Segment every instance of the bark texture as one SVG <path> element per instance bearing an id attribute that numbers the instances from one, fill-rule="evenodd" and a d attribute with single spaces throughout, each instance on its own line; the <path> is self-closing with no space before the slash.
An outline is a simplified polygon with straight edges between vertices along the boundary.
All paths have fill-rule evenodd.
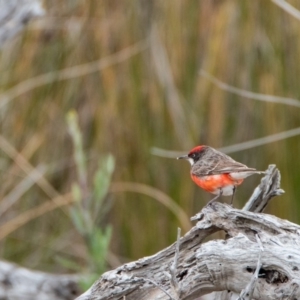
<path id="1" fill-rule="evenodd" d="M 274 165 L 270 165 L 266 174 L 243 210 L 236 209 L 226 204 L 216 202 L 203 208 L 201 212 L 191 219 L 198 223 L 174 244 L 154 255 L 121 266 L 114 270 L 104 273 L 96 283 L 84 294 L 76 299 L 81 300 L 95 300 L 124 299 L 128 300 L 157 299 L 194 299 L 214 291 L 231 291 L 240 295 L 239 299 L 250 299 L 252 293 L 252 298 L 269 300 L 278 299 L 300 299 L 300 226 L 273 216 L 261 213 L 271 198 L 284 193 L 280 188 L 280 174 Z M 174 265 L 174 258 L 178 244 L 176 278 L 177 284 L 175 285 L 169 268 Z M 217 239 L 205 242 L 206 238 L 221 230 L 225 236 L 221 239 Z"/>

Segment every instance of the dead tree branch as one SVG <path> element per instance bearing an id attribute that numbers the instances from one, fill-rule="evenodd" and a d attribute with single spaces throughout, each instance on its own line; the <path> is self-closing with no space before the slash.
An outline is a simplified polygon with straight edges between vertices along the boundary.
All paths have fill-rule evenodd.
<path id="1" fill-rule="evenodd" d="M 280 299 L 287 299 L 300 297 L 300 274 L 300 226 L 267 214 L 235 209 L 225 204 L 217 202 L 203 208 L 193 219 L 198 221 L 196 225 L 180 239 L 180 248 L 177 265 L 176 276 L 180 289 L 180 299 L 187 300 L 196 298 L 214 291 L 230 291 L 240 294 L 244 290 L 253 293 L 253 299 L 263 299 L 267 300 Z M 169 272 L 170 268 L 174 261 L 174 257 L 178 243 L 174 244 L 152 256 L 143 258 L 137 261 L 126 264 L 104 274 L 100 278 L 86 293 L 77 299 L 82 300 L 95 300 L 124 299 L 128 300 L 159 299 L 171 299 L 163 290 L 172 295 L 172 285 Z M 282 193 L 279 186 L 280 180 L 280 173 L 274 166 L 270 166 L 256 193 L 265 204 L 257 206 L 249 204 L 248 208 L 257 211 L 262 210 L 271 198 Z M 202 243 L 206 238 L 218 231 L 224 231 L 226 238 Z M 145 278 L 153 281 L 158 285 L 156 286 L 138 278 Z M 256 241 L 258 234 L 261 242 Z"/>
<path id="2" fill-rule="evenodd" d="M 79 295 L 80 291 L 78 283 L 79 279 L 79 276 L 73 275 L 55 275 L 42 272 L 34 271 L 24 268 L 8 262 L 0 261 L 0 299 L 29 300 L 71 300 Z"/>
<path id="3" fill-rule="evenodd" d="M 260 184 L 254 191 L 252 195 L 242 210 L 256 212 L 263 212 L 263 211 L 269 202 L 273 197 L 282 195 L 285 192 L 280 188 L 280 184 L 281 176 L 279 171 L 275 165 L 270 165 L 266 172 L 266 176 L 263 177 Z"/>

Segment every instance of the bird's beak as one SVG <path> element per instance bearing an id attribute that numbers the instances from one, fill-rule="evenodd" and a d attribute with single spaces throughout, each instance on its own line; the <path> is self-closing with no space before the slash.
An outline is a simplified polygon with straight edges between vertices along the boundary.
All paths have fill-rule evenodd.
<path id="1" fill-rule="evenodd" d="M 189 159 L 188 155 L 185 155 L 177 157 L 177 159 Z"/>

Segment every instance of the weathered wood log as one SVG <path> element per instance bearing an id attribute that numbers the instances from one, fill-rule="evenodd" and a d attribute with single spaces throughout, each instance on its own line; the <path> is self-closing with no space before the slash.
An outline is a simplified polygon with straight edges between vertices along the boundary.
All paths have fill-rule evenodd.
<path id="1" fill-rule="evenodd" d="M 259 272 L 259 278 L 254 293 L 254 299 L 287 299 L 300 283 L 300 237 L 300 226 L 291 223 L 269 215 L 253 213 L 234 209 L 227 205 L 216 202 L 202 210 L 203 218 L 185 236 L 180 239 L 180 250 L 178 262 L 177 277 L 181 286 L 181 294 L 180 299 L 194 299 L 202 295 L 215 291 L 229 290 L 239 293 L 247 286 L 256 267 L 258 257 L 260 250 L 254 235 L 258 234 L 266 250 L 262 254 L 262 266 Z M 99 281 L 91 288 L 89 295 L 78 299 L 121 299 L 125 295 L 127 300 L 134 299 L 170 299 L 161 289 L 153 285 L 149 280 L 154 281 L 171 294 L 171 288 L 168 273 L 174 258 L 174 244 L 155 255 L 124 265 L 112 271 L 103 274 Z M 214 240 L 202 244 L 203 240 L 210 235 L 222 229 L 230 237 L 225 240 Z M 296 289 L 293 300 L 300 296 L 300 290 Z"/>
<path id="2" fill-rule="evenodd" d="M 176 275 L 178 287 L 174 288 L 170 267 L 174 265 L 174 257 L 178 244 L 174 244 L 154 255 L 121 266 L 114 270 L 104 273 L 92 287 L 76 300 L 95 300 L 124 299 L 128 300 L 157 299 L 193 299 L 215 291 L 232 291 L 241 295 L 239 299 L 248 299 L 249 294 L 253 293 L 253 298 L 270 300 L 277 299 L 300 299 L 300 226 L 267 214 L 256 213 L 263 209 L 271 198 L 284 192 L 279 188 L 280 180 L 280 173 L 274 166 L 270 166 L 266 175 L 250 200 L 253 204 L 248 206 L 256 212 L 235 209 L 228 205 L 216 202 L 203 208 L 201 212 L 191 219 L 198 221 L 196 225 L 179 240 L 180 249 L 178 256 Z M 224 231 L 224 238 L 210 241 L 204 243 L 206 238 L 218 231 Z M 255 199 L 259 198 L 263 205 L 258 205 Z M 253 281 L 253 274 L 257 268 L 256 277 Z M 259 255 L 260 257 L 259 268 L 257 269 Z M 261 245 L 257 242 L 257 238 L 261 241 Z"/>
<path id="3" fill-rule="evenodd" d="M 81 293 L 78 284 L 79 276 L 73 275 L 57 275 L 34 271 L 24 268 L 8 262 L 0 261 L 0 299 L 17 300 L 72 300 Z"/>
<path id="4" fill-rule="evenodd" d="M 0 49 L 6 41 L 14 37 L 18 32 L 22 30 L 27 23 L 33 18 L 43 15 L 44 11 L 39 0 L 0 0 Z"/>

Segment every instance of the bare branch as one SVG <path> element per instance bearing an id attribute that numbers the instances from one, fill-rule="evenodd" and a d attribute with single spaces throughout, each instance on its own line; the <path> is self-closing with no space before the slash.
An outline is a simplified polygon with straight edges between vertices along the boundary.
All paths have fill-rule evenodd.
<path id="1" fill-rule="evenodd" d="M 274 95 L 269 95 L 256 93 L 242 89 L 237 88 L 229 85 L 219 80 L 215 77 L 203 70 L 200 70 L 200 75 L 204 77 L 215 84 L 215 85 L 221 89 L 232 93 L 243 97 L 255 100 L 267 102 L 283 104 L 293 106 L 300 108 L 300 101 L 297 100 L 292 98 L 273 96 Z"/>
<path id="2" fill-rule="evenodd" d="M 20 214 L 14 218 L 1 225 L 0 230 L 0 240 L 3 239 L 14 231 L 23 226 L 30 221 L 58 208 L 68 205 L 74 202 L 74 200 L 71 193 L 69 193 L 64 195 L 60 195 L 52 199 L 39 205 Z"/>
<path id="3" fill-rule="evenodd" d="M 272 2 L 273 2 L 289 14 L 296 18 L 298 20 L 300 20 L 300 11 L 295 8 L 290 4 L 287 2 L 283 0 L 272 0 Z"/>
<path id="4" fill-rule="evenodd" d="M 260 238 L 258 234 L 255 235 L 256 239 L 256 240 L 262 252 L 263 250 L 264 252 L 264 248 Z"/>
<path id="5" fill-rule="evenodd" d="M 256 235 L 256 239 L 259 245 L 260 249 L 258 260 L 257 264 L 256 269 L 249 283 L 245 289 L 241 291 L 239 298 L 238 296 L 237 300 L 252 300 L 253 295 L 256 284 L 258 279 L 259 273 L 261 266 L 261 255 L 262 251 L 264 251 L 261 241 L 257 233 Z"/>
<path id="6" fill-rule="evenodd" d="M 257 186 L 252 195 L 245 205 L 243 210 L 255 212 L 262 212 L 273 197 L 282 195 L 284 192 L 280 187 L 280 182 L 281 176 L 279 171 L 275 165 L 269 165 L 268 170 L 267 168 L 266 174 L 261 180 L 261 182 L 258 187 Z"/>
<path id="7" fill-rule="evenodd" d="M 232 153 L 244 150 L 253 148 L 259 146 L 282 140 L 299 135 L 300 135 L 300 127 L 298 127 L 293 129 L 266 136 L 261 138 L 256 139 L 241 143 L 233 145 L 220 148 L 219 150 L 225 153 Z"/>
<path id="8" fill-rule="evenodd" d="M 293 129 L 274 134 L 266 136 L 261 138 L 255 139 L 249 141 L 236 144 L 216 149 L 227 154 L 229 154 L 249 149 L 267 144 L 278 141 L 282 140 L 299 135 L 300 135 L 300 127 L 298 127 Z M 155 147 L 151 147 L 151 153 L 154 155 L 166 158 L 175 158 L 183 154 L 184 152 L 183 151 L 179 151 L 167 150 Z"/>
<path id="9" fill-rule="evenodd" d="M 13 205 L 19 200 L 20 200 L 23 194 L 28 190 L 43 176 L 44 176 L 46 169 L 44 166 L 38 166 L 37 168 L 32 170 L 33 171 L 27 176 L 18 184 L 6 195 L 2 198 L 0 205 L 0 217 Z"/>
<path id="10" fill-rule="evenodd" d="M 15 164 L 19 166 L 21 170 L 25 172 L 28 176 L 31 176 L 33 181 L 35 181 L 41 188 L 49 197 L 49 198 L 53 198 L 59 196 L 59 194 L 54 188 L 41 173 L 33 166 L 30 163 L 21 153 L 16 150 L 13 146 L 4 136 L 0 135 L 0 149 L 9 157 L 13 160 L 14 160 Z M 40 174 L 39 178 L 36 176 L 38 174 Z M 32 175 L 35 174 L 35 175 L 35 176 Z M 36 180 L 38 178 L 37 182 Z"/>
<path id="11" fill-rule="evenodd" d="M 140 193 L 148 196 L 154 199 L 166 207 L 173 212 L 180 222 L 181 225 L 185 231 L 188 231 L 192 226 L 188 216 L 184 210 L 169 196 L 160 190 L 145 184 L 138 183 L 134 182 L 115 182 L 111 184 L 110 191 L 114 193 L 119 192 L 131 192 Z"/>

